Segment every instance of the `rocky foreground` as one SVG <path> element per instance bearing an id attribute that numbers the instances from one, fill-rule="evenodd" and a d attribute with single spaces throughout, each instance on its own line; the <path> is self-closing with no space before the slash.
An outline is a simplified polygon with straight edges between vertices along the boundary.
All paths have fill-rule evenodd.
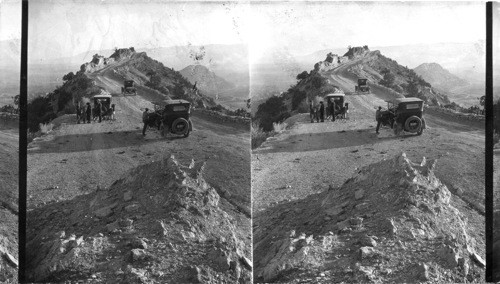
<path id="1" fill-rule="evenodd" d="M 250 283 L 252 278 L 252 267 L 250 250 L 240 238 L 235 219 L 223 209 L 221 196 L 203 179 L 204 164 L 192 162 L 189 166 L 183 166 L 172 156 L 167 159 L 140 166 L 130 171 L 108 188 L 67 201 L 54 203 L 29 211 L 27 241 L 29 281 L 37 282 L 48 281 L 53 282 L 75 280 L 106 283 Z"/>
<path id="2" fill-rule="evenodd" d="M 484 282 L 484 258 L 481 246 L 467 232 L 468 220 L 457 208 L 457 202 L 450 191 L 435 175 L 436 160 L 428 161 L 424 158 L 420 165 L 411 161 L 403 153 L 362 168 L 339 188 L 330 187 L 328 191 L 313 195 L 301 200 L 282 203 L 254 215 L 254 277 L 257 282 L 314 283 L 344 282 L 349 283 L 395 283 L 418 282 L 444 283 L 465 282 Z"/>

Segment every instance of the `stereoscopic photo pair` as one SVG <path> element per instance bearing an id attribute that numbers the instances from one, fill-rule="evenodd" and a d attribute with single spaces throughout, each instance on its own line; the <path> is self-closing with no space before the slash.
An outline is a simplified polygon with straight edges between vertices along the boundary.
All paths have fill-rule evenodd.
<path id="1" fill-rule="evenodd" d="M 349 2 L 307 1 L 233 2 L 7 1 L 0 4 L 0 283 L 338 283 L 500 282 L 500 244 L 499 205 L 497 144 L 500 130 L 497 64 L 500 6 L 495 2 Z"/>

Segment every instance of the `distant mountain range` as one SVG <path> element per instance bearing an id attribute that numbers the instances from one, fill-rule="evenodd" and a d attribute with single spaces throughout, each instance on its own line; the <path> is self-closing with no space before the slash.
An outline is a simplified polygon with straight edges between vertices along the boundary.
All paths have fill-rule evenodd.
<path id="1" fill-rule="evenodd" d="M 463 79 L 451 73 L 440 65 L 436 63 L 424 63 L 413 69 L 415 72 L 428 82 L 434 87 L 448 91 L 452 91 L 465 86 L 470 85 L 470 83 Z"/>

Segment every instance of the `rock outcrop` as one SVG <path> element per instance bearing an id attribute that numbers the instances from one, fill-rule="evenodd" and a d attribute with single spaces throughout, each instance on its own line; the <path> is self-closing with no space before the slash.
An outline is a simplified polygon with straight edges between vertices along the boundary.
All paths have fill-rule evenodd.
<path id="1" fill-rule="evenodd" d="M 221 200 L 216 190 L 203 179 L 204 163 L 191 162 L 190 166 L 184 166 L 173 156 L 167 159 L 142 166 L 130 171 L 109 188 L 65 202 L 38 209 L 30 218 L 28 248 L 28 277 L 32 282 L 82 279 L 105 283 L 167 283 L 251 283 L 251 251 L 240 238 L 242 234 L 235 225 L 235 220 L 220 205 Z"/>
<path id="2" fill-rule="evenodd" d="M 254 262 L 256 280 L 265 282 L 318 283 L 344 282 L 348 283 L 469 282 L 482 282 L 484 270 L 484 251 L 466 232 L 467 218 L 454 206 L 450 190 L 434 175 L 435 161 L 412 162 L 403 153 L 392 158 L 362 168 L 341 187 L 308 197 L 304 200 L 282 204 L 254 216 L 256 224 L 266 224 L 254 230 Z"/>

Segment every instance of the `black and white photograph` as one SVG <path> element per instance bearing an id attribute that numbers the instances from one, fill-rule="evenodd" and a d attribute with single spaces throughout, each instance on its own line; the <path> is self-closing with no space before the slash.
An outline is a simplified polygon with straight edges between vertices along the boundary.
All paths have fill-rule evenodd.
<path id="1" fill-rule="evenodd" d="M 20 80 L 21 20 L 21 1 L 1 1 L 0 6 L 0 283 L 18 283 L 18 254 L 19 250 L 18 233 L 18 221 L 19 209 L 18 195 L 19 189 L 18 185 L 19 175 L 19 114 Z"/>
<path id="2" fill-rule="evenodd" d="M 0 283 L 296 283 L 473 283 L 500 282 L 500 7 L 499 2 L 463 1 L 343 1 L 297 0 L 293 1 L 143 0 L 0 0 Z M 491 91 L 490 62 L 493 66 L 493 87 Z"/>
<path id="3" fill-rule="evenodd" d="M 251 283 L 252 272 L 250 185 L 250 132 L 248 48 L 244 17 L 249 5 L 228 2 L 106 1 L 30 1 L 28 39 L 28 168 L 26 248 L 26 274 L 28 282 L 139 283 Z"/>
<path id="4" fill-rule="evenodd" d="M 485 282 L 485 209 L 484 205 L 485 179 L 485 122 L 484 118 L 486 31 L 485 4 L 468 2 L 285 2 L 252 4 L 252 18 L 257 27 L 250 43 L 252 118 L 252 203 L 254 283 L 413 283 L 417 282 L 448 283 Z"/>

